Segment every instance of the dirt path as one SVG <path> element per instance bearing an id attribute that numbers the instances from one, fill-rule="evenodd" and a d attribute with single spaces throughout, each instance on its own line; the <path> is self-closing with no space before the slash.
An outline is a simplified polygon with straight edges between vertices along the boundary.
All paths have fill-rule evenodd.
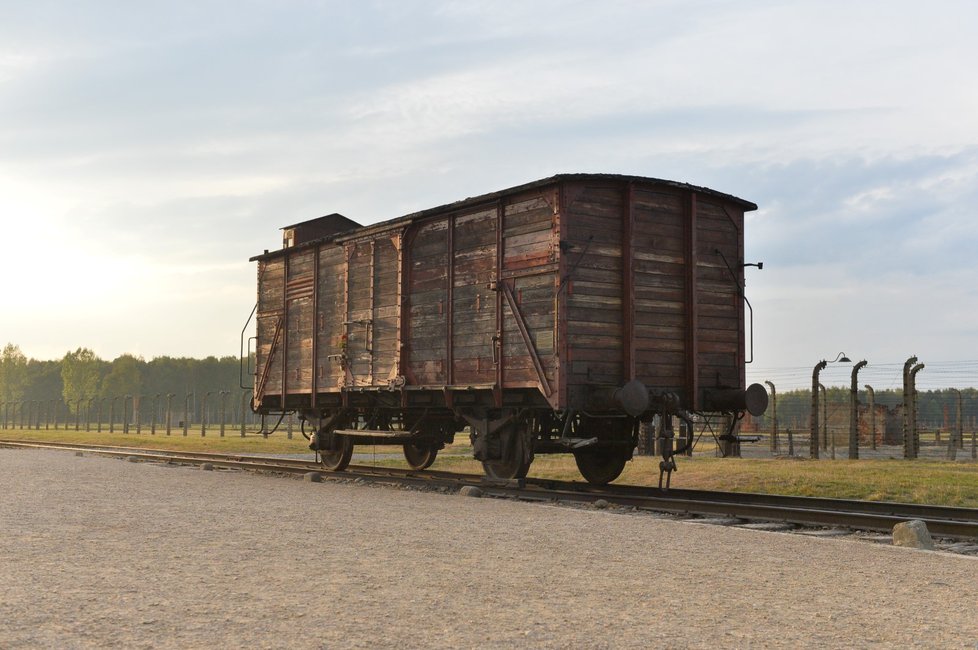
<path id="1" fill-rule="evenodd" d="M 558 647 L 562 648 L 939 646 L 974 648 L 978 640 L 978 559 L 859 543 L 677 522 L 655 518 L 363 486 L 317 483 L 237 472 L 215 472 L 43 451 L 0 450 L 0 647 L 411 647 Z"/>

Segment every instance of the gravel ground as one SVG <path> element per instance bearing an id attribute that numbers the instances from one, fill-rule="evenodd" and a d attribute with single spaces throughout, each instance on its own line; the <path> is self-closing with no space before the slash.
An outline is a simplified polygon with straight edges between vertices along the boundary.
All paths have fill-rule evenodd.
<path id="1" fill-rule="evenodd" d="M 978 559 L 863 543 L 672 521 L 660 518 L 346 484 L 139 463 L 59 452 L 0 449 L 0 647 L 356 647 L 549 647 L 572 648 L 665 647 L 977 647 Z"/>

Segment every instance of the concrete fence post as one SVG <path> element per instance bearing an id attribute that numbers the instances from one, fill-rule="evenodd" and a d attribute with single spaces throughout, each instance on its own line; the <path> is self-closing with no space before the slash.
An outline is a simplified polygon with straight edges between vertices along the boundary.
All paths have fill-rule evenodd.
<path id="1" fill-rule="evenodd" d="M 912 367 L 917 361 L 915 354 L 906 360 L 903 367 L 903 436 L 904 458 L 908 459 L 913 458 L 913 448 L 912 433 L 910 423 L 911 412 L 910 372 Z"/>
<path id="2" fill-rule="evenodd" d="M 957 389 L 949 389 L 954 392 L 956 396 L 956 415 L 955 426 L 949 437 L 947 452 L 947 459 L 952 461 L 956 460 L 957 451 L 959 440 L 962 436 L 962 397 L 961 392 Z"/>
<path id="3" fill-rule="evenodd" d="M 858 381 L 857 376 L 860 369 L 869 364 L 865 359 L 855 364 L 851 372 L 850 407 L 849 445 L 848 452 L 850 459 L 858 459 L 859 455 L 858 420 Z"/>
<path id="4" fill-rule="evenodd" d="M 821 404 L 822 441 L 823 451 L 829 447 L 827 408 L 827 391 L 824 385 L 819 384 Z M 835 437 L 833 432 L 831 444 L 831 459 L 835 460 Z"/>
<path id="5" fill-rule="evenodd" d="M 868 396 L 868 405 L 870 416 L 870 430 L 871 446 L 874 451 L 877 447 L 876 436 L 876 422 L 875 399 L 875 392 L 872 386 L 866 385 L 863 387 L 866 389 Z"/>
<path id="6" fill-rule="evenodd" d="M 913 458 L 919 458 L 920 438 L 917 420 L 918 402 L 918 394 L 916 388 L 916 376 L 926 365 L 922 363 L 918 363 L 911 369 L 910 376 L 910 391 L 911 401 L 910 424 L 911 435 L 913 447 Z"/>
<path id="7" fill-rule="evenodd" d="M 119 398 L 119 396 L 112 396 L 110 404 L 109 427 L 109 433 L 114 433 L 115 418 L 116 408 L 116 402 Z"/>
<path id="8" fill-rule="evenodd" d="M 220 391 L 221 401 L 221 405 L 220 416 L 221 420 L 220 425 L 220 437 L 225 437 L 226 418 L 226 414 L 227 398 L 229 394 L 229 391 Z"/>
<path id="9" fill-rule="evenodd" d="M 141 434 L 141 420 L 142 394 L 137 394 L 133 396 L 133 410 L 136 434 Z"/>
<path id="10" fill-rule="evenodd" d="M 93 408 L 98 402 L 98 397 L 92 397 L 88 402 L 86 413 L 86 431 L 91 432 L 91 416 Z"/>
<path id="11" fill-rule="evenodd" d="M 123 434 L 129 434 L 131 412 L 132 396 L 127 394 L 123 398 Z"/>
<path id="12" fill-rule="evenodd" d="M 769 381 L 763 382 L 770 388 L 771 406 L 771 414 L 772 424 L 771 429 L 770 452 L 773 456 L 779 454 L 779 425 L 777 413 L 777 398 L 775 385 Z"/>
<path id="13" fill-rule="evenodd" d="M 183 436 L 188 436 L 190 413 L 190 406 L 193 395 L 193 393 L 187 393 L 185 398 L 185 402 L 183 426 Z"/>
<path id="14" fill-rule="evenodd" d="M 206 434 L 207 414 L 207 403 L 209 396 L 213 394 L 213 391 L 207 391 L 204 395 L 202 402 L 201 411 L 201 435 L 203 438 Z"/>
<path id="15" fill-rule="evenodd" d="M 155 435 L 156 431 L 156 426 L 159 413 L 161 394 L 155 394 L 154 396 L 151 415 L 150 431 L 151 435 Z"/>
<path id="16" fill-rule="evenodd" d="M 168 393 L 166 396 L 167 400 L 166 404 L 165 421 L 165 425 L 166 435 L 169 436 L 171 435 L 172 427 L 172 398 L 176 395 L 172 393 Z"/>
<path id="17" fill-rule="evenodd" d="M 823 359 L 814 366 L 812 378 L 811 399 L 810 457 L 814 459 L 819 459 L 819 415 L 818 411 L 819 403 L 819 373 L 826 367 L 828 362 Z"/>
<path id="18" fill-rule="evenodd" d="M 973 459 L 978 458 L 978 445 L 975 444 L 975 427 L 973 424 L 971 427 L 971 458 Z"/>
<path id="19" fill-rule="evenodd" d="M 250 391 L 244 391 L 242 394 L 241 402 L 241 406 L 240 413 L 241 411 L 240 428 L 240 436 L 245 438 L 246 432 L 246 401 L 249 397 L 251 393 Z"/>

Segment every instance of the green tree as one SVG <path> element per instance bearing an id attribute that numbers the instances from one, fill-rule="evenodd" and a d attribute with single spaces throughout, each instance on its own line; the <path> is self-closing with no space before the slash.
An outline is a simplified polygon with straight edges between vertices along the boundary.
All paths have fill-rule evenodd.
<path id="1" fill-rule="evenodd" d="M 7 343 L 0 354 L 0 401 L 6 402 L 24 400 L 27 377 L 27 359 L 18 346 L 11 343 Z"/>
<path id="2" fill-rule="evenodd" d="M 63 386 L 63 396 L 66 402 L 77 408 L 78 400 L 84 397 L 92 398 L 98 394 L 101 361 L 91 349 L 79 347 L 76 351 L 67 353 L 61 363 L 61 374 Z"/>
<path id="3" fill-rule="evenodd" d="M 146 364 L 142 359 L 129 354 L 122 354 L 111 363 L 111 368 L 102 380 L 101 387 L 101 397 L 110 397 L 125 395 L 139 395 L 142 390 L 142 367 Z"/>

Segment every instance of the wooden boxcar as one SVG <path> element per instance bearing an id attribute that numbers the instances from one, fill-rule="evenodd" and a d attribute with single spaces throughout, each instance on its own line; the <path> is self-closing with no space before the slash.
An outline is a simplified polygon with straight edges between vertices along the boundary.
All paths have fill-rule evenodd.
<path id="1" fill-rule="evenodd" d="M 757 208 L 753 203 L 705 188 L 646 177 L 593 174 L 564 174 L 363 227 L 337 213 L 284 228 L 284 248 L 251 258 L 258 263 L 257 334 L 253 408 L 264 415 L 295 411 L 310 427 L 312 446 L 331 470 L 347 466 L 355 443 L 401 444 L 411 466 L 425 468 L 458 431 L 469 428 L 475 454 L 491 477 L 524 477 L 535 453 L 573 453 L 585 479 L 600 484 L 616 478 L 632 455 L 641 422 L 660 416 L 677 416 L 688 423 L 714 413 L 763 412 L 768 397 L 761 386 L 745 387 L 745 316 L 743 290 L 743 213 Z"/>

